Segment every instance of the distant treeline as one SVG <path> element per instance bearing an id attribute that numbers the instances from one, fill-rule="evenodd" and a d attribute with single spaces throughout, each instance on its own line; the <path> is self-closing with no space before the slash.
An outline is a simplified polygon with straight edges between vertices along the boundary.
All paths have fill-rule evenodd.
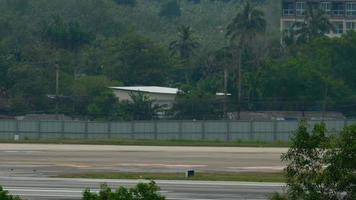
<path id="1" fill-rule="evenodd" d="M 292 42 L 281 46 L 278 22 L 280 5 L 273 1 L 252 1 L 248 4 L 241 0 L 120 0 L 2 0 L 0 4 L 0 99 L 0 114 L 14 115 L 28 113 L 54 113 L 58 101 L 58 112 L 82 117 L 113 119 L 155 118 L 159 108 L 152 107 L 152 100 L 138 97 L 135 102 L 118 102 L 107 86 L 128 85 L 152 85 L 174 87 L 179 87 L 183 92 L 178 95 L 177 102 L 173 109 L 166 113 L 173 118 L 218 119 L 224 117 L 224 112 L 264 110 L 329 110 L 340 111 L 350 116 L 355 116 L 356 96 L 356 33 L 351 32 L 340 38 L 328 38 L 320 35 L 304 41 Z M 225 101 L 216 98 L 215 92 L 225 92 L 233 94 Z M 59 68 L 59 98 L 52 98 L 56 91 L 56 68 Z"/>

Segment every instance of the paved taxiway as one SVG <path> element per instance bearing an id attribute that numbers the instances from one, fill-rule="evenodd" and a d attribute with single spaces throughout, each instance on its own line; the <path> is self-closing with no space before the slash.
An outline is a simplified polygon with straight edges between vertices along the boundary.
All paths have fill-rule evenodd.
<path id="1" fill-rule="evenodd" d="M 248 200 L 267 199 L 270 194 L 274 191 L 281 191 L 283 187 L 283 184 L 275 183 L 257 183 L 235 182 L 218 182 L 196 181 L 157 181 L 157 183 L 161 188 L 161 192 L 169 200 L 238 200 Z M 77 179 L 41 178 L 27 177 L 23 178 L 17 177 L 0 177 L 0 183 L 5 185 L 5 189 L 9 190 L 12 194 L 19 195 L 28 200 L 62 200 L 81 199 L 82 192 L 86 188 L 94 189 L 91 191 L 98 191 L 98 186 L 105 182 L 115 189 L 119 186 L 125 186 L 130 187 L 141 181 L 134 180 L 107 180 L 85 179 Z"/>
<path id="2" fill-rule="evenodd" d="M 227 147 L 168 147 L 146 146 L 115 146 L 93 145 L 64 145 L 42 144 L 0 144 L 0 176 L 30 176 L 41 177 L 54 176 L 64 173 L 97 172 L 114 172 L 118 171 L 133 172 L 183 172 L 187 169 L 194 169 L 198 171 L 210 172 L 214 172 L 218 171 L 222 172 L 257 171 L 277 171 L 282 169 L 284 165 L 280 160 L 280 155 L 288 150 L 285 148 L 249 148 Z"/>

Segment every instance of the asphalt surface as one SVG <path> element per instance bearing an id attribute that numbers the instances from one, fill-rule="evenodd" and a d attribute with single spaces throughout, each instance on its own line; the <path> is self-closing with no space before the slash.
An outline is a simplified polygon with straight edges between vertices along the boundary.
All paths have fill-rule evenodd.
<path id="1" fill-rule="evenodd" d="M 252 148 L 222 147 L 176 147 L 128 146 L 79 145 L 10 144 L 0 144 L 0 184 L 15 195 L 19 195 L 28 200 L 62 200 L 81 199 L 82 192 L 86 187 L 97 191 L 100 184 L 105 182 L 114 188 L 121 186 L 133 186 L 139 181 L 133 180 L 104 180 L 82 179 L 69 179 L 47 178 L 53 176 L 69 173 L 102 172 L 184 172 L 188 169 L 204 172 L 278 171 L 285 166 L 280 160 L 280 155 L 288 150 L 284 148 Z M 266 199 L 269 194 L 282 189 L 282 184 L 264 183 L 220 182 L 180 181 L 157 181 L 162 193 L 170 200 L 229 200 L 244 199 L 248 200 L 259 199 Z"/>
<path id="2" fill-rule="evenodd" d="M 0 176 L 39 177 L 45 177 L 68 173 L 99 172 L 184 172 L 188 169 L 193 169 L 203 172 L 230 172 L 253 171 L 281 171 L 285 165 L 280 160 L 280 155 L 288 150 L 285 148 L 252 148 L 222 147 L 168 147 L 146 146 L 114 146 L 92 145 L 65 145 L 23 144 L 0 144 Z"/>
<path id="3" fill-rule="evenodd" d="M 273 183 L 257 183 L 235 182 L 223 182 L 189 181 L 157 181 L 157 183 L 161 188 L 160 193 L 165 196 L 170 200 L 235 200 L 239 199 L 244 200 L 268 199 L 268 196 L 274 191 L 281 191 L 283 188 L 283 184 Z M 106 183 L 113 188 L 117 188 L 120 186 L 131 187 L 142 181 L 130 180 L 106 180 L 84 179 L 63 179 L 24 177 L 26 178 L 14 177 L 0 177 L 0 184 L 4 185 L 6 190 L 10 191 L 11 194 L 18 195 L 27 200 L 62 200 L 81 199 L 82 192 L 86 188 L 90 188 L 93 192 L 97 192 L 100 184 L 105 182 Z"/>

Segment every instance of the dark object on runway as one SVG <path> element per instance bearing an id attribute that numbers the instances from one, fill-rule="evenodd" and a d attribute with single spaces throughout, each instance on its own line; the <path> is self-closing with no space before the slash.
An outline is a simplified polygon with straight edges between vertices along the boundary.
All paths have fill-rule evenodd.
<path id="1" fill-rule="evenodd" d="M 195 171 L 193 170 L 187 170 L 185 176 L 187 177 L 185 178 L 193 177 L 195 175 Z"/>

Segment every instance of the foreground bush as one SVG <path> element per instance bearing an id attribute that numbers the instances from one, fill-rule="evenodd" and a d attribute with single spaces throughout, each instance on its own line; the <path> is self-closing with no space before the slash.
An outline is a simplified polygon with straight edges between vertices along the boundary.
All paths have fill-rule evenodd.
<path id="1" fill-rule="evenodd" d="M 0 200 L 21 200 L 19 197 L 10 195 L 8 191 L 4 190 L 3 189 L 0 185 Z"/>
<path id="2" fill-rule="evenodd" d="M 101 185 L 101 188 L 99 193 L 94 193 L 89 190 L 91 189 L 86 189 L 83 194 L 83 200 L 165 200 L 165 197 L 159 194 L 158 192 L 160 188 L 155 184 L 156 183 L 152 181 L 149 183 L 140 183 L 136 185 L 136 187 L 128 189 L 124 187 L 121 187 L 115 191 L 111 191 L 113 190 L 105 184 Z"/>
<path id="3" fill-rule="evenodd" d="M 287 153 L 282 156 L 282 160 L 288 162 L 286 170 L 287 186 L 285 194 L 275 194 L 270 198 L 274 200 L 352 200 L 356 199 L 356 125 L 345 127 L 339 135 L 335 136 L 326 136 L 326 126 L 322 124 L 315 126 L 311 133 L 308 129 L 306 124 L 301 124 L 292 140 L 292 144 Z"/>

